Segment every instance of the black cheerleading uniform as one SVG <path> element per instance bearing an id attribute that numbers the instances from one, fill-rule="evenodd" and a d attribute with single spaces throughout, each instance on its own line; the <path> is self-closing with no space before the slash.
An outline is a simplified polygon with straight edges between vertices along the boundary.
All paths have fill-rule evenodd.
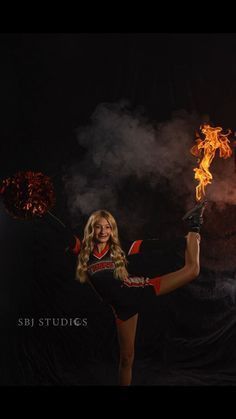
<path id="1" fill-rule="evenodd" d="M 128 278 L 123 281 L 114 277 L 114 273 L 115 265 L 111 257 L 109 244 L 107 244 L 103 251 L 100 254 L 96 245 L 88 261 L 88 269 L 89 281 L 92 286 L 100 298 L 112 308 L 117 323 L 127 320 L 134 315 L 139 312 L 142 301 L 148 295 L 157 295 L 160 289 L 160 285 L 161 277 L 155 277 L 151 279 L 141 276 L 128 276 Z M 127 255 L 131 255 L 139 253 L 143 240 L 137 240 L 130 245 Z M 80 242 L 77 237 L 75 246 L 71 249 L 74 254 L 78 255 L 80 250 Z"/>
<path id="2" fill-rule="evenodd" d="M 157 296 L 160 290 L 161 275 L 179 268 L 179 266 L 171 264 L 175 257 L 176 249 L 185 249 L 185 239 L 166 241 L 155 239 L 137 240 L 135 241 L 122 243 L 122 248 L 127 256 L 129 264 L 128 268 L 129 276 L 123 281 L 114 277 L 114 273 L 115 265 L 110 255 L 110 249 L 108 244 L 100 254 L 95 246 L 94 250 L 89 259 L 88 266 L 89 283 L 99 296 L 101 300 L 110 305 L 116 318 L 117 322 L 127 320 L 140 310 L 142 301 L 148 296 Z M 62 227 L 55 217 L 46 214 L 43 219 L 58 232 L 63 232 L 63 238 L 65 247 L 65 251 L 78 256 L 81 247 L 81 243 L 78 237 L 67 227 Z M 143 269 L 144 262 L 142 258 L 143 255 L 148 255 L 151 262 Z M 158 260 L 158 266 L 159 276 L 156 276 L 156 263 Z M 142 274 L 136 275 L 141 267 Z M 151 266 L 155 260 L 155 266 Z M 168 261 L 168 266 L 165 262 Z"/>

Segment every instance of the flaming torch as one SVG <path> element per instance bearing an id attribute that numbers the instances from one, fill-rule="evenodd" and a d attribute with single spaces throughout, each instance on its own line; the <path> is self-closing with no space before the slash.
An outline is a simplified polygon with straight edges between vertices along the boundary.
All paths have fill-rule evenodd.
<path id="1" fill-rule="evenodd" d="M 212 162 L 215 156 L 216 150 L 219 149 L 219 157 L 226 159 L 232 155 L 232 150 L 229 144 L 230 142 L 228 138 L 231 132 L 229 129 L 226 134 L 222 134 L 222 127 L 212 127 L 209 125 L 205 124 L 200 127 L 201 131 L 205 138 L 201 139 L 197 134 L 196 144 L 190 150 L 192 154 L 198 157 L 199 167 L 193 169 L 195 173 L 195 179 L 199 182 L 196 188 L 196 200 L 200 201 L 205 193 L 205 189 L 208 184 L 211 184 L 213 177 L 209 169 Z"/>

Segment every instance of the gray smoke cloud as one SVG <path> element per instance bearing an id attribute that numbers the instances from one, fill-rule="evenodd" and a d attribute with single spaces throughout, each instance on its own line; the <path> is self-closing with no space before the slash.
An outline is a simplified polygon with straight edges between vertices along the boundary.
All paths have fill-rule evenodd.
<path id="1" fill-rule="evenodd" d="M 174 114 L 170 120 L 160 123 L 150 122 L 141 114 L 136 111 L 131 111 L 127 102 L 112 104 L 99 104 L 91 117 L 91 123 L 87 126 L 79 128 L 77 134 L 78 143 L 86 149 L 85 155 L 81 161 L 69 168 L 64 178 L 65 187 L 72 219 L 79 218 L 81 214 L 86 216 L 95 210 L 104 208 L 118 215 L 124 219 L 132 213 L 132 221 L 142 222 L 142 211 L 137 207 L 146 205 L 141 196 L 138 204 L 134 203 L 135 212 L 130 202 L 127 210 L 127 202 L 120 203 L 119 190 L 125 190 L 128 179 L 132 176 L 134 188 L 153 188 L 153 193 L 156 193 L 163 180 L 168 180 L 170 187 L 170 194 L 183 200 L 186 208 L 192 205 L 195 199 L 195 188 L 197 183 L 194 179 L 193 168 L 197 166 L 197 158 L 190 153 L 190 148 L 195 144 L 195 131 L 199 129 L 202 122 L 200 116 L 193 112 L 181 111 Z M 216 156 L 212 169 L 214 177 L 212 184 L 206 188 L 208 199 L 213 201 L 223 208 L 225 204 L 236 204 L 236 198 L 234 166 L 233 158 L 231 161 L 220 159 Z"/>
<path id="2" fill-rule="evenodd" d="M 131 113 L 125 104 L 116 104 L 110 105 L 102 104 L 97 107 L 91 118 L 91 125 L 78 129 L 78 143 L 87 149 L 86 155 L 82 162 L 78 162 L 78 167 L 74 166 L 64 178 L 67 193 L 72 214 L 79 211 L 83 214 L 88 214 L 94 210 L 105 206 L 111 209 L 115 208 L 117 204 L 117 189 L 127 177 L 134 176 L 137 182 L 144 178 L 150 186 L 156 186 L 162 177 L 167 178 L 173 183 L 175 192 L 179 194 L 188 191 L 193 192 L 194 185 L 192 169 L 196 160 L 188 151 L 192 143 L 193 130 L 196 124 L 197 115 L 184 113 L 174 116 L 172 120 L 155 126 L 149 122 L 143 117 L 135 112 Z"/>
<path id="3" fill-rule="evenodd" d="M 234 158 L 233 157 L 226 159 L 220 159 L 217 154 L 216 159 L 212 164 L 211 170 L 213 175 L 213 180 L 211 184 L 207 186 L 206 192 L 209 200 L 215 202 L 217 205 L 218 209 L 224 209 L 227 204 L 232 205 L 236 205 L 236 178 Z"/>

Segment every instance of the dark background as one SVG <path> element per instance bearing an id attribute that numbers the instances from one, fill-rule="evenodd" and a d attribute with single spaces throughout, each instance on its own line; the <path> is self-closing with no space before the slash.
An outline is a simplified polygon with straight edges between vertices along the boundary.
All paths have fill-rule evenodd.
<path id="1" fill-rule="evenodd" d="M 113 103 L 126 98 L 133 109 L 142 108 L 149 119 L 158 122 L 166 121 L 178 110 L 195 111 L 204 118 L 205 114 L 217 125 L 235 129 L 236 87 L 236 34 L 201 34 L 131 33 L 29 34 L 0 34 L 1 70 L 1 121 L 0 128 L 1 142 L 0 167 L 2 179 L 24 170 L 42 171 L 53 177 L 57 200 L 54 211 L 68 227 L 72 223 L 62 180 L 65 168 L 83 160 L 85 149 L 78 145 L 75 132 L 79 126 L 89 124 L 91 115 L 101 102 Z M 64 231 L 42 221 L 15 221 L 1 205 L 1 253 L 2 257 L 1 294 L 1 329 L 2 333 L 1 360 L 1 385 L 115 385 L 117 381 L 118 350 L 114 320 L 109 308 L 100 303 L 90 289 L 81 286 L 74 281 L 75 258 L 65 253 L 66 236 Z M 208 269 L 204 265 L 197 281 L 169 295 L 148 303 L 141 314 L 137 334 L 136 362 L 134 368 L 134 385 L 236 385 L 235 330 L 235 285 L 234 254 L 230 253 L 229 269 Z M 19 327 L 18 318 L 35 318 L 36 323 L 40 317 L 73 318 L 88 318 L 88 327 Z M 235 207 L 230 205 L 221 216 L 216 212 L 212 223 L 222 231 L 219 244 L 228 239 L 225 234 L 234 232 Z M 162 185 L 163 208 L 167 208 L 165 222 L 167 226 L 179 215 L 181 206 L 176 204 L 176 214 L 168 188 Z M 76 232 L 81 235 L 85 219 L 81 219 Z M 137 184 L 137 194 L 142 193 L 142 187 Z M 209 224 L 208 235 L 215 229 Z M 150 217 L 150 226 L 155 215 L 153 211 Z M 146 225 L 142 232 L 147 237 Z M 125 239 L 125 229 L 121 232 Z"/>

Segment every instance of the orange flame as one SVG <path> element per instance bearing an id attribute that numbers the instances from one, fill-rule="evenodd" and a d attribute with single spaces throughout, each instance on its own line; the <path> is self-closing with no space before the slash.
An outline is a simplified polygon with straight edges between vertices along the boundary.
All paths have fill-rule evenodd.
<path id="1" fill-rule="evenodd" d="M 202 141 L 197 133 L 196 145 L 191 148 L 191 153 L 199 158 L 199 167 L 193 169 L 195 173 L 195 178 L 199 183 L 196 187 L 196 200 L 200 201 L 203 195 L 205 195 L 205 187 L 209 184 L 211 184 L 213 177 L 209 169 L 212 162 L 215 156 L 216 150 L 219 149 L 219 156 L 225 159 L 232 155 L 232 150 L 229 145 L 229 141 L 228 136 L 231 132 L 230 130 L 225 134 L 221 134 L 222 128 L 220 127 L 211 127 L 210 125 L 204 124 L 200 128 L 205 137 Z"/>

